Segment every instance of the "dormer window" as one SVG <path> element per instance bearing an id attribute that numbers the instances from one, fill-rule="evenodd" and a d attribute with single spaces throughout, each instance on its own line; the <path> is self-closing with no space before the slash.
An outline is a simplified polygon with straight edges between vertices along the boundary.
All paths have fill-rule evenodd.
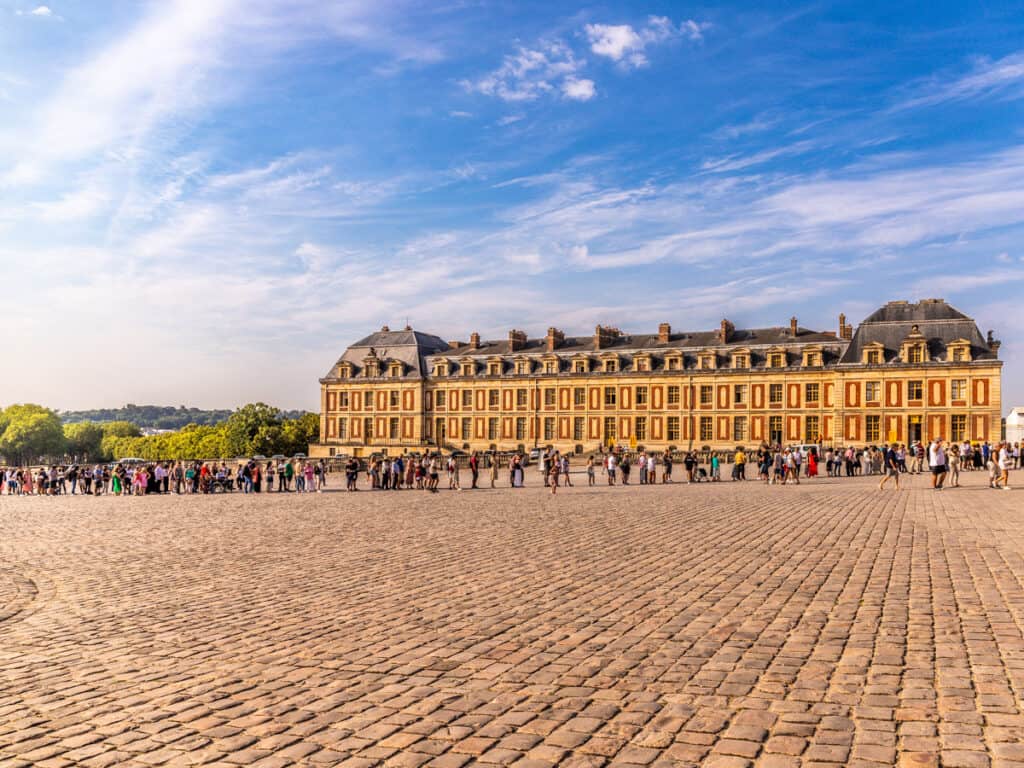
<path id="1" fill-rule="evenodd" d="M 822 363 L 822 355 L 820 351 L 816 349 L 808 349 L 803 352 L 803 363 L 804 367 L 820 367 Z"/>
<path id="2" fill-rule="evenodd" d="M 744 369 L 749 368 L 749 356 L 744 353 L 742 354 L 733 354 L 732 367 L 735 369 Z"/>
<path id="3" fill-rule="evenodd" d="M 880 350 L 868 350 L 866 353 L 866 362 L 869 364 L 879 364 L 881 361 L 881 354 Z"/>
<path id="4" fill-rule="evenodd" d="M 338 374 L 339 378 L 345 378 L 343 379 L 351 378 L 352 373 L 352 369 L 350 365 L 346 363 L 340 366 Z"/>
<path id="5" fill-rule="evenodd" d="M 921 363 L 924 359 L 924 354 L 922 345 L 913 345 L 908 348 L 908 353 L 907 362 L 912 363 Z"/>
<path id="6" fill-rule="evenodd" d="M 634 361 L 634 366 L 635 370 L 641 372 L 645 372 L 650 370 L 650 363 L 648 358 L 644 357 L 637 357 Z"/>
<path id="7" fill-rule="evenodd" d="M 433 371 L 435 376 L 444 377 L 448 375 L 448 363 L 435 363 Z"/>
<path id="8" fill-rule="evenodd" d="M 515 370 L 516 374 L 526 375 L 530 373 L 530 362 L 525 360 L 521 360 L 516 362 L 515 366 Z"/>
<path id="9" fill-rule="evenodd" d="M 667 370 L 674 371 L 681 369 L 681 359 L 678 357 L 670 357 L 666 359 L 666 366 Z"/>
<path id="10" fill-rule="evenodd" d="M 554 360 L 548 360 L 544 362 L 544 374 L 558 374 L 558 362 Z"/>
<path id="11" fill-rule="evenodd" d="M 609 373 L 613 373 L 618 371 L 618 366 L 619 364 L 617 359 L 608 359 L 604 361 L 604 372 Z"/>
<path id="12" fill-rule="evenodd" d="M 379 364 L 380 363 L 373 361 L 367 362 L 364 370 L 366 377 L 377 377 L 380 375 Z"/>
<path id="13" fill-rule="evenodd" d="M 769 367 L 774 368 L 781 368 L 786 367 L 786 353 L 776 352 L 769 355 Z"/>
<path id="14" fill-rule="evenodd" d="M 586 360 L 576 360 L 573 364 L 573 372 L 579 374 L 588 372 L 588 366 Z"/>
<path id="15" fill-rule="evenodd" d="M 952 362 L 958 363 L 969 362 L 971 359 L 970 342 L 965 339 L 959 339 L 947 345 L 947 359 Z"/>
<path id="16" fill-rule="evenodd" d="M 389 375 L 392 377 L 398 377 L 402 376 L 403 370 L 402 364 L 398 362 L 395 362 L 389 365 Z"/>
<path id="17" fill-rule="evenodd" d="M 488 374 L 491 376 L 497 376 L 501 375 L 501 362 L 493 361 L 488 364 Z"/>
<path id="18" fill-rule="evenodd" d="M 712 354 L 704 354 L 699 357 L 699 366 L 701 370 L 711 370 L 715 368 L 715 356 Z"/>
<path id="19" fill-rule="evenodd" d="M 474 372 L 475 365 L 471 362 L 463 362 L 461 365 L 461 376 L 472 376 Z"/>

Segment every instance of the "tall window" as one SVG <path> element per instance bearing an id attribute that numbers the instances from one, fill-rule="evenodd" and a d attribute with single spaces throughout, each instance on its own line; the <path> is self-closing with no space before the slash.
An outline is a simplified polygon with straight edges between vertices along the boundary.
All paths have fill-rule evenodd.
<path id="1" fill-rule="evenodd" d="M 678 405 L 680 402 L 680 387 L 675 385 L 670 385 L 667 389 L 667 401 L 669 405 Z"/>
<path id="2" fill-rule="evenodd" d="M 462 408 L 472 408 L 473 404 L 473 390 L 466 389 L 462 391 Z"/>
<path id="3" fill-rule="evenodd" d="M 548 407 L 555 406 L 556 404 L 556 390 L 554 387 L 544 388 L 544 405 Z"/>
<path id="4" fill-rule="evenodd" d="M 819 383 L 809 383 L 805 385 L 805 402 L 810 403 L 815 403 L 819 401 L 820 391 L 820 387 Z"/>
<path id="5" fill-rule="evenodd" d="M 782 403 L 783 399 L 783 387 L 781 383 L 773 383 L 769 385 L 769 403 Z"/>
<path id="6" fill-rule="evenodd" d="M 338 438 L 343 439 L 347 438 L 348 434 L 347 425 L 348 427 L 348 419 L 344 418 L 339 418 L 337 422 L 337 430 Z"/>
<path id="7" fill-rule="evenodd" d="M 967 416 L 963 414 L 954 414 L 951 418 L 951 440 L 956 441 L 962 441 L 966 438 Z"/>
<path id="8" fill-rule="evenodd" d="M 399 438 L 399 420 L 396 416 L 389 419 L 389 439 L 395 440 Z"/>
<path id="9" fill-rule="evenodd" d="M 643 405 L 647 405 L 648 399 L 648 386 L 637 386 L 635 390 L 635 405 L 639 406 Z"/>
<path id="10" fill-rule="evenodd" d="M 747 434 L 747 416 L 736 416 L 733 421 L 733 441 L 740 442 L 746 440 Z"/>
<path id="11" fill-rule="evenodd" d="M 709 441 L 713 439 L 712 417 L 708 416 L 700 416 L 699 430 L 700 440 L 705 441 Z"/>
<path id="12" fill-rule="evenodd" d="M 488 392 L 488 403 L 489 407 L 498 407 L 500 403 L 500 389 L 489 389 Z"/>
<path id="13" fill-rule="evenodd" d="M 615 407 L 617 402 L 617 391 L 616 387 L 604 387 L 604 403 L 605 407 Z"/>
<path id="14" fill-rule="evenodd" d="M 908 362 L 913 363 L 919 363 L 923 362 L 923 348 L 919 345 L 912 345 L 908 351 Z"/>
<path id="15" fill-rule="evenodd" d="M 339 392 L 338 395 L 338 407 L 341 409 L 349 407 L 350 401 L 350 392 Z"/>
<path id="16" fill-rule="evenodd" d="M 574 406 L 585 406 L 586 402 L 586 389 L 583 387 L 577 387 L 573 389 Z"/>
<path id="17" fill-rule="evenodd" d="M 964 362 L 966 359 L 966 353 L 964 347 L 954 347 L 952 354 L 952 358 L 953 362 Z"/>
<path id="18" fill-rule="evenodd" d="M 967 400 L 967 379 L 953 379 L 951 382 L 951 400 Z"/>
<path id="19" fill-rule="evenodd" d="M 488 439 L 493 440 L 497 439 L 498 435 L 498 417 L 490 417 L 488 420 L 488 425 L 487 429 Z"/>
<path id="20" fill-rule="evenodd" d="M 880 382 L 867 382 L 865 385 L 865 402 L 880 402 L 881 387 Z"/>
<path id="21" fill-rule="evenodd" d="M 907 397 L 909 401 L 922 400 L 923 398 L 923 382 L 919 380 L 907 381 Z"/>
<path id="22" fill-rule="evenodd" d="M 545 417 L 543 423 L 543 433 L 545 441 L 554 439 L 555 425 L 555 417 Z"/>
<path id="23" fill-rule="evenodd" d="M 582 441 L 584 438 L 584 433 L 585 421 L 584 417 L 574 417 L 573 422 L 573 439 L 576 441 Z"/>
<path id="24" fill-rule="evenodd" d="M 389 392 L 389 407 L 396 410 L 400 405 L 400 391 L 393 390 Z"/>
<path id="25" fill-rule="evenodd" d="M 807 416 L 805 419 L 805 430 L 804 439 L 806 443 L 814 443 L 818 442 L 820 435 L 820 422 L 818 416 Z"/>
<path id="26" fill-rule="evenodd" d="M 747 399 L 747 386 L 742 384 L 738 385 L 734 385 L 734 404 L 745 404 Z"/>
<path id="27" fill-rule="evenodd" d="M 616 417 L 605 417 L 604 422 L 604 436 L 605 440 L 614 439 L 616 438 Z"/>
<path id="28" fill-rule="evenodd" d="M 634 433 L 637 440 L 645 440 L 647 437 L 647 417 L 637 417 L 635 420 L 635 426 Z"/>
<path id="29" fill-rule="evenodd" d="M 523 407 L 527 406 L 528 402 L 528 390 L 524 388 L 520 388 L 516 390 L 516 405 L 519 407 Z"/>
<path id="30" fill-rule="evenodd" d="M 676 416 L 669 416 L 667 419 L 667 439 L 671 442 L 680 440 L 680 417 Z"/>
<path id="31" fill-rule="evenodd" d="M 713 389 L 711 385 L 700 385 L 700 405 L 710 405 L 713 401 Z"/>
<path id="32" fill-rule="evenodd" d="M 782 416 L 769 416 L 769 442 L 774 445 L 778 445 L 782 443 L 783 436 L 782 425 Z"/>
<path id="33" fill-rule="evenodd" d="M 879 364 L 881 361 L 881 354 L 880 350 L 869 350 L 866 354 L 866 362 L 869 364 Z"/>
<path id="34" fill-rule="evenodd" d="M 472 422 L 471 418 L 461 418 L 461 439 L 468 440 L 472 438 L 472 431 L 471 426 Z"/>
<path id="35" fill-rule="evenodd" d="M 866 416 L 865 425 L 865 437 L 868 442 L 878 442 L 880 438 L 880 425 L 881 417 L 877 414 L 870 414 Z"/>
<path id="36" fill-rule="evenodd" d="M 515 423 L 515 436 L 517 440 L 523 440 L 526 438 L 527 428 L 527 419 L 524 417 L 517 417 Z"/>

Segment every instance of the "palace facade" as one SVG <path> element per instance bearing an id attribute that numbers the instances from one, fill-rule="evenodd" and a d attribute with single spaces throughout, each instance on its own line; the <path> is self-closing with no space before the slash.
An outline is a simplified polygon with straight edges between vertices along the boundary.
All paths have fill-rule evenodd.
<path id="1" fill-rule="evenodd" d="M 997 441 L 1000 435 L 1000 342 L 981 334 L 974 320 L 939 298 L 917 302 L 895 301 L 884 305 L 855 328 L 840 314 L 837 331 L 814 331 L 800 326 L 795 317 L 783 327 L 740 329 L 724 318 L 717 330 L 680 332 L 663 322 L 655 334 L 633 334 L 598 325 L 593 335 L 569 337 L 553 327 L 540 339 L 512 329 L 505 339 L 484 341 L 474 332 L 468 342 L 449 341 L 408 328 L 394 332 L 385 327 L 350 346 L 321 380 L 321 442 L 310 446 L 311 457 L 435 450 L 522 450 L 549 445 L 563 451 L 589 452 L 611 445 L 658 450 L 811 443 L 838 446 L 926 440 L 938 436 L 956 440 Z"/>

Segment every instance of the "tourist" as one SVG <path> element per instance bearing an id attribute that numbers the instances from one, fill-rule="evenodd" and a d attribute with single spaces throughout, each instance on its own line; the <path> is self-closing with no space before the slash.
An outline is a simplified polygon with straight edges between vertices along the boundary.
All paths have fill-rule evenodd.
<path id="1" fill-rule="evenodd" d="M 663 468 L 662 483 L 672 483 L 672 470 L 673 464 L 671 456 L 669 452 L 666 452 L 663 456 Z"/>
<path id="2" fill-rule="evenodd" d="M 551 494 L 555 495 L 559 484 L 560 462 L 560 458 L 558 452 L 554 452 L 551 457 L 549 475 L 549 483 L 551 490 Z"/>
<path id="3" fill-rule="evenodd" d="M 711 482 L 719 482 L 721 478 L 720 473 L 720 461 L 717 453 L 712 453 L 710 461 L 711 478 Z"/>
<path id="4" fill-rule="evenodd" d="M 689 484 L 694 482 L 694 475 L 697 462 L 692 452 L 688 452 L 684 458 L 684 465 L 687 477 L 687 483 Z"/>
<path id="5" fill-rule="evenodd" d="M 1009 484 L 1009 473 L 1013 466 L 1013 461 L 1009 442 L 1002 442 L 996 448 L 995 454 L 1000 472 L 999 478 L 996 482 L 994 487 L 1000 487 L 1005 491 L 1011 490 Z"/>
<path id="6" fill-rule="evenodd" d="M 479 457 L 477 452 L 473 451 L 469 461 L 469 466 L 471 473 L 471 489 L 478 489 L 479 467 Z"/>
<path id="7" fill-rule="evenodd" d="M 938 491 L 943 489 L 943 483 L 947 473 L 947 465 L 946 455 L 943 438 L 939 436 L 930 444 L 928 455 L 928 460 L 932 475 L 932 485 L 933 489 Z"/>
<path id="8" fill-rule="evenodd" d="M 959 445 L 954 442 L 950 446 L 947 456 L 949 471 L 949 475 L 950 487 L 960 487 L 959 480 L 959 476 L 961 464 L 960 449 Z"/>
<path id="9" fill-rule="evenodd" d="M 595 473 L 595 464 L 593 455 L 590 455 L 586 465 L 586 470 L 588 481 L 588 486 L 594 486 L 596 482 Z"/>
<path id="10" fill-rule="evenodd" d="M 493 489 L 496 487 L 496 482 L 498 478 L 498 461 L 496 455 L 490 455 L 489 461 L 490 488 Z"/>
<path id="11" fill-rule="evenodd" d="M 560 474 L 564 479 L 565 485 L 568 487 L 573 487 L 573 483 L 571 482 L 570 471 L 570 462 L 568 453 L 561 455 L 561 461 L 559 469 Z"/>
<path id="12" fill-rule="evenodd" d="M 646 465 L 647 478 L 648 484 L 656 484 L 656 461 L 653 454 L 649 454 L 647 458 Z"/>
<path id="13" fill-rule="evenodd" d="M 891 447 L 883 443 L 882 450 L 884 458 L 884 464 L 885 472 L 879 484 L 879 490 L 882 490 L 887 482 L 891 477 L 895 482 L 895 489 L 899 491 L 900 475 L 899 459 L 896 451 Z"/>
<path id="14" fill-rule="evenodd" d="M 614 454 L 608 453 L 606 468 L 608 484 L 610 486 L 614 486 L 616 478 L 616 460 Z"/>
<path id="15" fill-rule="evenodd" d="M 647 475 L 647 464 L 646 453 L 641 452 L 637 460 L 639 471 L 641 485 L 646 485 L 648 480 Z"/>

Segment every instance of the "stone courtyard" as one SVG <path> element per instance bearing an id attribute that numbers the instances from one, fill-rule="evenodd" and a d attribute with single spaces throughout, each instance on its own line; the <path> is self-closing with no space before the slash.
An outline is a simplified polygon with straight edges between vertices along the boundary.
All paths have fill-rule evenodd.
<path id="1" fill-rule="evenodd" d="M 965 474 L 966 488 L 932 492 L 925 477 L 909 477 L 910 490 L 877 492 L 873 479 L 807 481 L 799 487 L 763 487 L 759 482 L 565 490 L 552 499 L 530 471 L 528 489 L 469 492 L 118 498 L 0 498 L 0 766 L 440 766 L 488 765 L 547 766 L 1024 766 L 1024 492 L 990 492 L 981 473 Z"/>

